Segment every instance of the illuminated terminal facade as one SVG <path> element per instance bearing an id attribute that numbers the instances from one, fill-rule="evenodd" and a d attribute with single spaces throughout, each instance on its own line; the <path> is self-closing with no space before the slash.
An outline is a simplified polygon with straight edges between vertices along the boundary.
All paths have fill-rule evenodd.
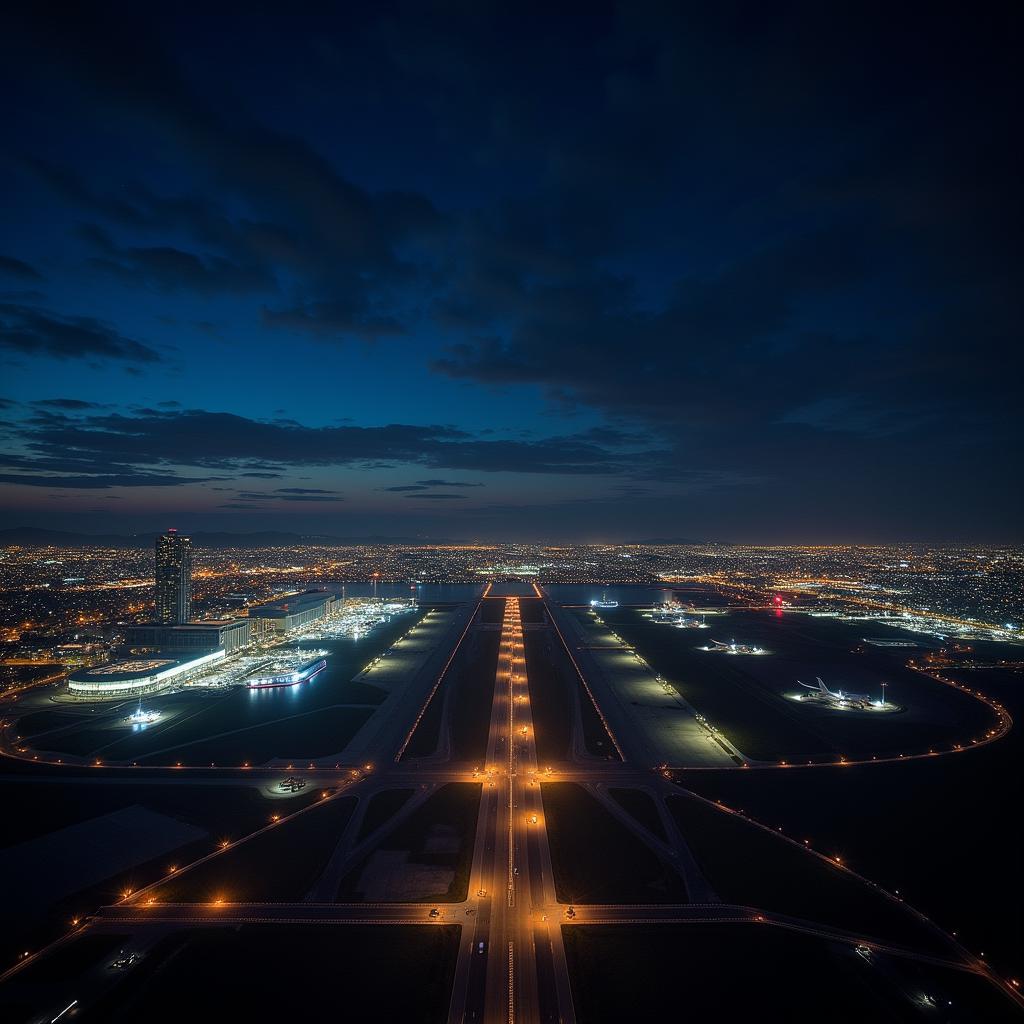
<path id="1" fill-rule="evenodd" d="M 249 610 L 250 618 L 263 620 L 269 623 L 274 633 L 280 635 L 321 620 L 331 613 L 335 602 L 335 595 L 322 591 L 309 591 L 304 593 L 284 598 L 254 607 Z"/>
<path id="2" fill-rule="evenodd" d="M 68 692 L 82 696 L 101 697 L 116 697 L 141 694 L 166 687 L 172 683 L 183 683 L 201 673 L 214 663 L 225 658 L 225 651 L 220 650 L 206 653 L 192 659 L 138 658 L 121 661 L 75 672 L 68 680 Z"/>
<path id="3" fill-rule="evenodd" d="M 222 649 L 228 654 L 245 647 L 251 642 L 253 623 L 247 619 L 192 622 L 179 624 L 147 624 L 127 627 L 125 635 L 126 644 L 132 648 L 152 648 L 167 652 L 209 652 Z"/>

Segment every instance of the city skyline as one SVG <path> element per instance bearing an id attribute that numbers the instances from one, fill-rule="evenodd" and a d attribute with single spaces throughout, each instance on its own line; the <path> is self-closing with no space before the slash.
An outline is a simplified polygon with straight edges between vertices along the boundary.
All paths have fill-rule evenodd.
<path id="1" fill-rule="evenodd" d="M 1020 447 L 1019 208 L 1009 41 L 1016 16 L 871 18 L 813 9 L 775 13 L 605 8 L 579 18 L 490 8 L 469 19 L 453 12 L 361 11 L 307 19 L 202 19 L 101 12 L 11 18 L 2 47 L 8 157 L 0 166 L 5 237 L 0 245 L 0 362 L 4 373 L 0 527 L 33 526 L 102 534 L 166 529 L 530 541 L 626 541 L 660 537 L 749 542 L 1020 541 L 1022 517 L 1014 454 Z"/>
<path id="2" fill-rule="evenodd" d="M 1024 8 L 598 0 L 590 5 L 388 0 L 272 11 L 120 4 L 52 5 L 41 0 L 0 21 L 0 789 L 6 828 L 0 847 L 0 1018 L 7 1024 L 161 1024 L 328 1019 L 465 1024 L 605 1024 L 683 1019 L 811 1024 L 1019 1022 L 1024 1011 L 1024 873 L 1020 823 L 1024 752 L 1024 522 L 1020 469 L 1024 351 L 1019 54 Z"/>

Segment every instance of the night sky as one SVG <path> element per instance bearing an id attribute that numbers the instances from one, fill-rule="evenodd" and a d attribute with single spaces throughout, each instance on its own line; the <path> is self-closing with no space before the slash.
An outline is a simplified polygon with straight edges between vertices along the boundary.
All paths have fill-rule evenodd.
<path id="1" fill-rule="evenodd" d="M 1 25 L 0 307 L 3 527 L 30 525 L 97 533 L 166 528 L 501 540 L 635 540 L 658 537 L 761 541 L 1020 540 L 1021 335 L 1020 21 L 1004 6 L 865 7 L 628 3 L 555 16 L 522 5 L 373 4 L 333 17 L 169 17 L 136 22 L 131 8 L 10 20 Z"/>

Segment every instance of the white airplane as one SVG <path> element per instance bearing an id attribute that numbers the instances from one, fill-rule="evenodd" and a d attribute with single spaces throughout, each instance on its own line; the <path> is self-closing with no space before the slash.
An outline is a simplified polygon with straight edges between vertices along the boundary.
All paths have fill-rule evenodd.
<path id="1" fill-rule="evenodd" d="M 721 652 L 731 654 L 763 654 L 763 649 L 753 645 L 739 644 L 734 640 L 727 644 L 716 640 L 711 641 L 712 646 L 704 649 L 716 652 Z"/>
<path id="2" fill-rule="evenodd" d="M 851 705 L 867 705 L 870 701 L 869 695 L 845 693 L 841 691 L 831 691 L 820 677 L 816 677 L 817 686 L 805 684 L 798 680 L 799 685 L 811 691 L 815 696 L 819 696 L 828 702 Z"/>

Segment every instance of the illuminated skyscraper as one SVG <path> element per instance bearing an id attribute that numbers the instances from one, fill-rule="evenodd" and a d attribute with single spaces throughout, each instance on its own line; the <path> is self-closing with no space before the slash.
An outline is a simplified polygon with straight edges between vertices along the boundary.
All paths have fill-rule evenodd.
<path id="1" fill-rule="evenodd" d="M 191 576 L 192 562 L 190 537 L 180 536 L 175 529 L 169 529 L 166 534 L 156 537 L 156 618 L 159 623 L 179 624 L 188 622 L 191 616 Z"/>

